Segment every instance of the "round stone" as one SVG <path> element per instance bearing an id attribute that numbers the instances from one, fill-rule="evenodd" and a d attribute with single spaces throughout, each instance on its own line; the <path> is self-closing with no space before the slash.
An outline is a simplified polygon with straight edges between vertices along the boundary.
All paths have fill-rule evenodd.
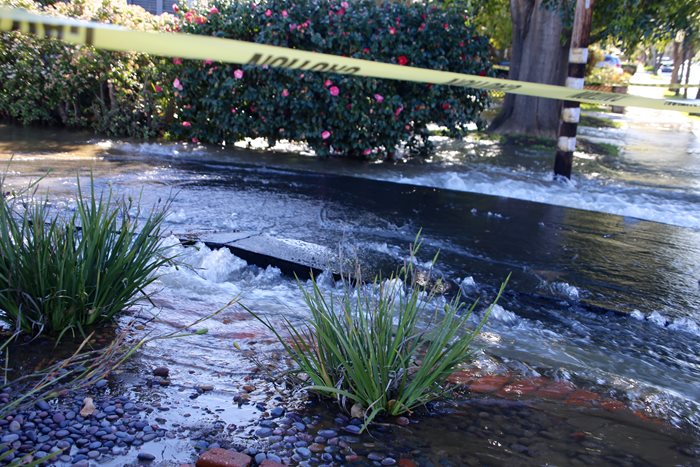
<path id="1" fill-rule="evenodd" d="M 311 457 L 311 452 L 308 448 L 304 447 L 300 447 L 296 449 L 296 453 L 303 458 L 307 458 Z"/>
<path id="2" fill-rule="evenodd" d="M 37 408 L 43 411 L 47 411 L 50 410 L 50 406 L 47 402 L 43 400 L 40 400 L 35 403 L 35 404 Z"/>
<path id="3" fill-rule="evenodd" d="M 143 461 L 149 462 L 155 460 L 155 456 L 149 453 L 142 452 L 137 455 L 138 460 Z"/>
<path id="4" fill-rule="evenodd" d="M 3 443 L 12 443 L 20 439 L 18 434 L 10 434 L 2 437 L 0 440 Z"/>
<path id="5" fill-rule="evenodd" d="M 322 437 L 326 438 L 327 439 L 333 438 L 337 436 L 337 432 L 333 430 L 327 429 L 323 429 L 325 430 L 319 430 L 317 434 Z"/>

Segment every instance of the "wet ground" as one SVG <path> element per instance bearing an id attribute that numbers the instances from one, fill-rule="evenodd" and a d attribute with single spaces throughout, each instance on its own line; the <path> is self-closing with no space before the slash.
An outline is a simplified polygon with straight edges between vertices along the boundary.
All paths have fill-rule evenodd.
<path id="1" fill-rule="evenodd" d="M 694 123 L 683 120 L 670 128 L 655 124 L 656 139 L 640 142 L 647 133 L 643 113 L 623 119 L 622 128 L 581 130 L 591 135 L 618 136 L 626 148 L 620 158 L 578 153 L 575 184 L 559 186 L 547 180 L 549 156 L 541 151 L 509 147 L 480 138 L 460 147 L 447 140 L 431 165 L 412 162 L 389 167 L 242 150 L 213 151 L 180 146 L 125 144 L 73 133 L 1 128 L 0 151 L 14 155 L 7 181 L 16 187 L 52 168 L 53 172 L 42 182 L 60 208 L 73 206 L 76 170 L 92 170 L 98 186 L 142 196 L 146 205 L 161 197 L 176 196 L 168 227 L 178 236 L 220 240 L 230 234 L 264 246 L 267 237 L 318 258 L 356 257 L 379 267 L 404 261 L 416 232 L 422 228 L 425 247 L 419 261 L 426 262 L 440 249 L 436 270 L 453 284 L 453 293 L 488 299 L 509 272 L 514 274 L 507 293 L 490 320 L 476 364 L 482 372 L 566 382 L 606 400 L 622 401 L 626 409 L 608 407 L 596 402 L 577 406 L 568 397 L 550 398 L 537 394 L 521 403 L 503 403 L 496 388 L 475 401 L 464 400 L 455 407 L 436 406 L 437 415 L 416 417 L 409 427 L 393 427 L 361 438 L 352 447 L 362 458 L 371 452 L 412 459 L 420 465 L 571 463 L 631 465 L 692 464 L 697 435 L 700 369 L 700 233 L 696 219 L 698 155 Z M 234 305 L 208 322 L 209 333 L 146 347 L 112 382 L 109 390 L 136 399 L 150 407 L 174 438 L 143 445 L 165 463 L 190 461 L 196 441 L 224 433 L 237 443 L 267 445 L 254 434 L 261 415 L 277 405 L 293 404 L 289 392 L 276 401 L 276 387 L 260 375 L 252 377 L 255 355 L 274 360 L 279 348 L 250 316 Z M 273 319 L 303 320 L 306 314 L 296 283 L 278 270 L 250 265 L 226 251 L 199 246 L 179 249 L 184 267 L 167 269 L 151 290 L 158 309 L 145 305 L 133 315 L 163 333 L 214 311 L 239 294 L 248 306 Z M 318 427 L 334 423 L 332 410 L 310 408 L 307 417 L 318 416 Z M 170 367 L 169 386 L 163 386 L 150 375 L 152 367 Z M 648 147 L 673 137 L 661 162 Z M 120 466 L 135 459 L 132 451 L 105 463 Z M 470 189 L 461 191 L 443 181 L 460 179 Z M 622 205 L 621 212 L 660 222 L 607 214 Z M 338 286 L 324 276 L 324 288 Z M 243 393 L 252 403 L 239 404 Z M 566 208 L 572 204 L 588 210 Z"/>

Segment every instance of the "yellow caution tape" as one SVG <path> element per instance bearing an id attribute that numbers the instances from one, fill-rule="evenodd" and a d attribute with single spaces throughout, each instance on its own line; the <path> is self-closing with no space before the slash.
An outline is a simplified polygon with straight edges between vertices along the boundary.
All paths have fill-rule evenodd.
<path id="1" fill-rule="evenodd" d="M 663 110 L 674 110 L 686 112 L 700 112 L 700 105 L 694 104 L 558 86 L 397 65 L 234 40 L 192 34 L 136 31 L 117 26 L 35 14 L 19 9 L 0 8 L 0 31 L 19 31 L 49 38 L 55 38 L 74 44 L 87 45 L 106 50 L 136 52 L 164 56 L 283 68 L 437 84 L 459 86 L 539 97 L 599 104 L 613 104 L 617 106 L 632 106 Z"/>

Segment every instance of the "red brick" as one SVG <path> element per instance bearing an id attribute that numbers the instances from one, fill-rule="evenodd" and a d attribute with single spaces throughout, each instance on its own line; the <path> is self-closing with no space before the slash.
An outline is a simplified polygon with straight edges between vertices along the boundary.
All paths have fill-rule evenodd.
<path id="1" fill-rule="evenodd" d="M 458 385 L 464 385 L 468 384 L 472 382 L 478 378 L 478 370 L 472 369 L 463 370 L 457 371 L 453 373 L 447 378 L 447 382 Z"/>
<path id="2" fill-rule="evenodd" d="M 540 385 L 530 380 L 523 381 L 516 381 L 512 383 L 505 385 L 498 393 L 499 396 L 504 397 L 518 397 L 530 395 L 536 392 Z"/>
<path id="3" fill-rule="evenodd" d="M 570 394 L 566 401 L 568 404 L 577 405 L 590 405 L 599 399 L 600 395 L 596 393 L 590 391 L 584 390 L 577 390 Z"/>
<path id="4" fill-rule="evenodd" d="M 553 382 L 538 389 L 537 395 L 544 398 L 555 399 L 563 399 L 567 397 L 575 389 L 571 383 L 565 382 Z"/>
<path id="5" fill-rule="evenodd" d="M 504 385 L 510 381 L 510 378 L 506 376 L 492 375 L 490 376 L 485 376 L 478 379 L 476 381 L 469 385 L 469 389 L 471 392 L 482 393 L 490 393 L 495 392 L 502 388 Z"/>
<path id="6" fill-rule="evenodd" d="M 625 404 L 619 401 L 613 400 L 605 400 L 600 403 L 600 406 L 606 410 L 610 411 L 614 411 L 621 410 L 626 408 Z"/>
<path id="7" fill-rule="evenodd" d="M 242 453 L 237 452 L 220 448 L 214 448 L 203 453 L 196 462 L 196 467 L 248 467 L 251 465 L 252 461 L 251 457 Z"/>

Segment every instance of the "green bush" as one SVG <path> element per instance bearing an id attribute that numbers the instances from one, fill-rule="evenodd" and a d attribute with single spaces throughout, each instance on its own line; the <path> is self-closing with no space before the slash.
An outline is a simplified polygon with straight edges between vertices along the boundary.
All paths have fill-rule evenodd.
<path id="1" fill-rule="evenodd" d="M 70 127 L 87 128 L 106 135 L 123 136 L 152 137 L 163 131 L 167 120 L 172 94 L 169 88 L 158 85 L 167 74 L 170 64 L 168 60 L 141 54 L 109 52 L 90 47 L 70 45 L 53 39 L 44 39 L 17 32 L 0 33 L 0 116 L 14 120 L 24 125 L 37 124 L 61 125 Z M 147 13 L 141 8 L 118 1 L 95 2 L 90 0 L 76 0 L 68 3 L 60 2 L 44 9 L 37 3 L 26 0 L 11 0 L 9 5 L 54 15 L 117 24 L 140 30 L 160 30 L 169 28 L 170 16 L 156 17 Z"/>
<path id="2" fill-rule="evenodd" d="M 364 414 L 366 427 L 378 414 L 395 416 L 409 411 L 446 393 L 445 382 L 457 365 L 471 359 L 470 345 L 484 324 L 493 306 L 489 307 L 479 324 L 474 328 L 468 322 L 475 304 L 467 309 L 458 297 L 431 311 L 437 291 L 443 287 L 439 280 L 433 284 L 416 274 L 412 261 L 408 263 L 386 282 L 376 278 L 371 285 L 356 288 L 348 279 L 341 297 L 322 291 L 313 279 L 311 292 L 299 285 L 311 314 L 309 323 L 297 327 L 285 318 L 285 329 L 282 333 L 269 321 L 250 311 L 259 320 L 275 335 L 298 366 L 298 371 L 308 377 L 309 389 L 338 399 L 347 410 L 346 401 Z M 496 298 L 500 297 L 504 284 Z"/>
<path id="3" fill-rule="evenodd" d="M 53 212 L 47 199 L 37 202 L 8 194 L 0 198 L 0 321 L 14 330 L 34 335 L 41 333 L 60 338 L 65 332 L 76 330 L 83 333 L 87 327 L 109 320 L 135 303 L 143 289 L 155 279 L 155 271 L 168 260 L 159 234 L 170 203 L 155 207 L 146 220 L 140 220 L 141 210 L 131 199 L 113 203 L 112 192 L 96 196 L 91 182 L 89 195 L 83 194 L 78 183 L 77 207 L 71 214 Z M 6 191 L 0 179 L 0 193 Z"/>
<path id="4" fill-rule="evenodd" d="M 101 134 L 147 138 L 166 135 L 183 140 L 216 144 L 232 143 L 248 137 L 263 137 L 272 143 L 282 138 L 307 143 L 320 155 L 338 155 L 373 159 L 390 157 L 403 145 L 412 152 L 426 153 L 431 150 L 426 125 L 432 123 L 446 127 L 449 135 L 460 137 L 470 123 L 481 124 L 480 113 L 488 104 L 488 93 L 481 90 L 310 72 L 163 58 L 133 53 L 116 53 L 11 32 L 0 34 L 0 115 L 26 125 L 39 123 L 89 128 Z M 116 0 L 80 0 L 43 7 L 29 0 L 4 0 L 14 6 L 55 15 L 116 24 L 142 30 L 178 31 L 256 42 L 398 64 L 483 75 L 491 74 L 487 38 L 476 33 L 468 12 L 462 7 L 425 3 L 322 0 L 275 0 L 247 1 L 219 0 L 190 8 L 183 2 L 173 15 L 152 16 L 142 9 Z"/>
<path id="5" fill-rule="evenodd" d="M 206 61 L 184 61 L 176 69 L 175 82 L 179 125 L 173 130 L 179 137 L 211 143 L 234 142 L 246 137 L 262 137 L 271 141 L 286 139 L 306 142 L 320 155 L 337 155 L 367 158 L 381 158 L 394 155 L 397 145 L 404 143 L 411 149 L 424 152 L 430 149 L 426 124 L 433 123 L 446 127 L 452 136 L 462 135 L 470 122 L 480 123 L 479 115 L 487 103 L 487 93 L 474 89 L 355 77 L 348 75 L 277 69 L 253 65 L 239 66 Z M 367 0 L 348 2 L 336 0 L 265 0 L 258 2 L 215 0 L 206 8 L 188 8 L 184 2 L 178 6 L 179 24 L 183 32 L 230 38 L 396 64 L 484 75 L 489 73 L 488 39 L 476 33 L 465 10 L 454 7 L 437 7 L 432 4 Z"/>

